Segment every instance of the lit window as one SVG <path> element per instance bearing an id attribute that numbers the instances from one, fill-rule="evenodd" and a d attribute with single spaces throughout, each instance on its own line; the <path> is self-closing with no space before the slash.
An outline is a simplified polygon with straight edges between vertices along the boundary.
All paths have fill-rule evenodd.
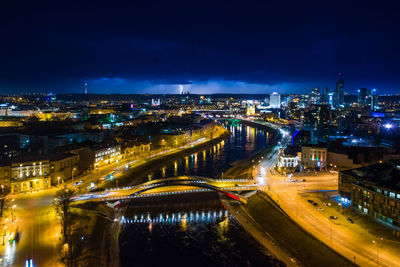
<path id="1" fill-rule="evenodd" d="M 389 195 L 391 198 L 395 198 L 395 196 L 396 194 L 392 192 L 390 192 Z"/>

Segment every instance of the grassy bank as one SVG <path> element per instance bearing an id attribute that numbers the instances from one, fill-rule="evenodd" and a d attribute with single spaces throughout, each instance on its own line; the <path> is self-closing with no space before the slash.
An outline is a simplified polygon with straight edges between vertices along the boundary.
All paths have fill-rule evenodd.
<path id="1" fill-rule="evenodd" d="M 74 206 L 72 210 L 73 214 L 73 219 L 79 226 L 79 233 L 80 238 L 74 239 L 76 250 L 74 254 L 74 261 L 78 266 L 119 267 L 119 250 L 118 246 L 119 224 L 114 222 L 115 212 L 113 208 L 109 207 L 103 203 L 95 202 L 86 202 Z"/>
<path id="2" fill-rule="evenodd" d="M 349 261 L 304 230 L 300 227 L 291 219 L 264 193 L 257 193 L 249 199 L 247 204 L 241 208 L 250 216 L 263 232 L 268 234 L 279 247 L 283 248 L 287 253 L 291 255 L 304 266 L 354 266 L 354 264 Z"/>

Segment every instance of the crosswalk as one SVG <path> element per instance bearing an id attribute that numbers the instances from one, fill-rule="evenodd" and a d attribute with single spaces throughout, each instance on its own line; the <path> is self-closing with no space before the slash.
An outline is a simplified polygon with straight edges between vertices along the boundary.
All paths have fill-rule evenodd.
<path id="1" fill-rule="evenodd" d="M 22 219 L 33 219 L 45 216 L 56 215 L 55 209 L 54 208 L 52 209 L 46 209 L 44 210 L 25 213 L 22 215 L 17 216 Z"/>

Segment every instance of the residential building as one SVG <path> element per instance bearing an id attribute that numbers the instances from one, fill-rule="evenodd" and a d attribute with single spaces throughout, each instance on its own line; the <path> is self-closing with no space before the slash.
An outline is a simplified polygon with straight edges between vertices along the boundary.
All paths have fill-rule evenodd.
<path id="1" fill-rule="evenodd" d="M 53 185 L 62 183 L 64 181 L 69 180 L 80 173 L 78 165 L 79 161 L 79 155 L 75 154 L 67 153 L 61 154 L 54 154 L 50 156 L 51 175 L 51 180 Z"/>
<path id="2" fill-rule="evenodd" d="M 395 226 L 400 227 L 400 186 L 399 182 L 400 176 L 400 160 L 394 160 L 383 163 L 380 163 L 368 166 L 339 172 L 339 180 L 338 178 L 339 191 L 343 199 L 351 203 L 352 207 L 360 212 Z"/>
<path id="3" fill-rule="evenodd" d="M 116 162 L 122 157 L 121 154 L 121 145 L 119 144 L 99 144 L 92 147 L 92 148 L 94 155 L 94 168 L 98 167 Z"/>

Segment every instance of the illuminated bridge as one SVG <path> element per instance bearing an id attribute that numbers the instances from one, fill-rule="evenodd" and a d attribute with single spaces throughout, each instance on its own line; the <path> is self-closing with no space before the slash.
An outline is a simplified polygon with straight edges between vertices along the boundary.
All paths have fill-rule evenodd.
<path id="1" fill-rule="evenodd" d="M 76 201 L 93 200 L 105 201 L 116 200 L 121 200 L 146 196 L 167 195 L 174 194 L 174 192 L 187 192 L 187 193 L 203 191 L 215 191 L 225 195 L 232 199 L 245 203 L 247 202 L 246 198 L 239 195 L 234 191 L 242 191 L 257 190 L 257 188 L 254 184 L 254 181 L 245 179 L 214 179 L 203 177 L 180 176 L 182 177 L 176 177 L 164 179 L 159 179 L 147 182 L 134 186 L 108 189 L 104 192 L 83 194 L 75 198 Z M 151 193 L 146 191 L 154 190 Z"/>

